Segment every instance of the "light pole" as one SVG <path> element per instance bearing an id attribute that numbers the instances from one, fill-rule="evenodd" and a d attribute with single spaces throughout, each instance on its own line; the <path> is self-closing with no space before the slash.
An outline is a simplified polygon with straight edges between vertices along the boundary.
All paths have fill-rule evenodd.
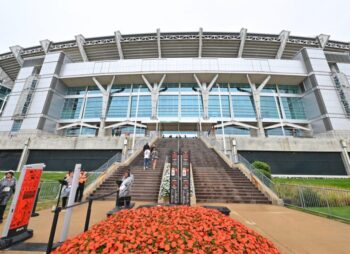
<path id="1" fill-rule="evenodd" d="M 219 103 L 220 107 L 221 121 L 222 134 L 223 138 L 223 145 L 224 153 L 226 156 L 226 150 L 225 133 L 223 121 L 223 114 L 222 105 L 221 96 L 221 92 L 219 84 L 217 84 L 219 95 Z"/>
<path id="2" fill-rule="evenodd" d="M 197 92 L 197 96 L 198 110 L 198 116 L 199 122 L 200 132 L 199 132 L 201 136 L 202 132 L 201 117 L 200 102 L 199 96 L 199 92 Z"/>
<path id="3" fill-rule="evenodd" d="M 132 151 L 134 152 L 135 141 L 136 135 L 136 128 L 138 113 L 139 103 L 140 91 L 141 85 L 139 85 L 137 96 L 136 110 L 135 115 L 134 127 L 133 136 Z"/>

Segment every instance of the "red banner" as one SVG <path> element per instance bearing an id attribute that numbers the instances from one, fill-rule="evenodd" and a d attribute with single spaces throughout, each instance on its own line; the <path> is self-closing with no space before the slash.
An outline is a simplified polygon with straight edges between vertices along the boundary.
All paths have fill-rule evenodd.
<path id="1" fill-rule="evenodd" d="M 25 173 L 22 184 L 19 196 L 16 204 L 11 222 L 9 229 L 11 233 L 18 233 L 23 230 L 27 228 L 34 204 L 42 172 L 42 169 L 27 168 L 25 171 L 21 171 Z"/>

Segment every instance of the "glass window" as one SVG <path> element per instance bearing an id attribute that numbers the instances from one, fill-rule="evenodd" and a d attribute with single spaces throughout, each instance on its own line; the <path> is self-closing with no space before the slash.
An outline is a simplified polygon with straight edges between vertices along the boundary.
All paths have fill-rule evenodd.
<path id="1" fill-rule="evenodd" d="M 306 117 L 303 104 L 302 101 L 302 99 L 297 97 L 282 97 L 282 102 L 285 115 L 287 119 L 306 119 Z"/>
<path id="2" fill-rule="evenodd" d="M 101 94 L 101 93 L 100 89 L 96 86 L 89 86 L 88 89 L 88 94 Z M 105 89 L 108 87 L 104 86 L 102 87 Z"/>
<path id="3" fill-rule="evenodd" d="M 129 84 L 124 84 L 122 85 L 113 85 L 111 90 L 112 94 L 125 93 L 130 93 L 131 91 L 131 85 Z"/>
<path id="4" fill-rule="evenodd" d="M 285 136 L 300 136 L 302 135 L 302 131 L 298 129 L 293 129 L 289 127 L 284 127 L 284 132 Z M 271 129 L 269 129 L 266 130 L 267 137 L 268 136 L 283 136 L 283 131 L 281 127 L 277 128 Z"/>
<path id="5" fill-rule="evenodd" d="M 86 104 L 84 115 L 84 118 L 99 118 L 101 117 L 102 109 L 102 97 L 94 97 L 92 98 L 88 98 Z"/>
<path id="6" fill-rule="evenodd" d="M 109 102 L 109 108 L 108 110 L 107 117 L 111 117 L 122 118 L 128 117 L 128 109 L 129 97 L 125 96 L 119 97 L 120 96 L 116 97 L 112 97 Z"/>
<path id="7" fill-rule="evenodd" d="M 82 95 L 86 93 L 86 87 L 68 87 L 66 90 L 66 94 L 69 95 Z"/>
<path id="8" fill-rule="evenodd" d="M 276 102 L 274 97 L 272 96 L 261 96 L 260 99 L 261 113 L 263 118 L 279 118 L 278 110 L 276 106 Z"/>
<path id="9" fill-rule="evenodd" d="M 151 96 L 139 96 L 139 101 L 137 117 L 151 117 L 152 113 Z M 137 100 L 138 96 L 132 96 L 131 107 L 131 117 L 135 117 L 136 115 Z"/>
<path id="10" fill-rule="evenodd" d="M 235 126 L 226 126 L 225 128 L 224 126 L 225 135 L 250 135 L 250 130 L 248 129 L 243 128 Z M 221 127 L 216 129 L 216 134 L 222 134 L 222 129 Z"/>
<path id="11" fill-rule="evenodd" d="M 301 94 L 302 92 L 301 86 L 299 85 L 278 85 L 279 91 L 280 93 L 295 94 Z"/>
<path id="12" fill-rule="evenodd" d="M 195 83 L 181 83 L 181 92 L 195 92 L 199 90 L 199 88 L 197 84 Z"/>
<path id="13" fill-rule="evenodd" d="M 128 125 L 126 126 L 122 126 L 117 129 L 113 129 L 112 134 L 113 132 L 113 136 L 116 132 L 118 132 L 122 134 L 127 134 L 132 135 L 134 132 L 134 126 Z M 146 134 L 146 130 L 145 128 L 137 127 L 136 128 L 136 134 L 140 134 L 144 135 Z"/>
<path id="14" fill-rule="evenodd" d="M 23 120 L 15 120 L 13 123 L 11 130 L 11 132 L 18 132 L 20 130 Z"/>
<path id="15" fill-rule="evenodd" d="M 236 84 L 230 84 L 230 91 L 233 92 L 251 92 L 251 88 L 249 84 L 238 84 L 234 83 Z"/>
<path id="16" fill-rule="evenodd" d="M 158 116 L 161 117 L 177 117 L 178 115 L 178 96 L 174 95 L 175 96 L 159 96 L 158 107 Z"/>
<path id="17" fill-rule="evenodd" d="M 272 93 L 277 92 L 276 85 L 265 85 L 265 86 L 262 90 L 263 93 Z"/>
<path id="18" fill-rule="evenodd" d="M 201 116 L 203 111 L 202 102 L 201 96 L 197 96 L 196 95 L 192 96 L 181 96 L 181 116 L 184 117 L 197 117 Z"/>
<path id="19" fill-rule="evenodd" d="M 80 115 L 81 108 L 82 106 L 83 98 L 74 98 L 70 99 L 65 99 L 65 101 L 62 113 L 61 114 L 61 118 L 64 119 L 79 119 Z"/>
<path id="20" fill-rule="evenodd" d="M 229 100 L 229 96 L 223 96 L 213 95 L 209 97 L 208 109 L 209 117 L 221 117 L 220 105 L 220 101 L 219 99 L 221 96 L 222 115 L 224 117 L 229 117 L 231 116 L 230 111 Z"/>
<path id="21" fill-rule="evenodd" d="M 77 126 L 75 126 L 70 128 L 64 129 L 64 135 L 67 136 L 96 136 L 97 132 L 97 129 L 93 128 L 83 127 Z"/>
<path id="22" fill-rule="evenodd" d="M 4 100 L 6 96 L 7 95 L 11 92 L 11 90 L 5 87 L 0 85 L 0 101 L 1 99 Z"/>
<path id="23" fill-rule="evenodd" d="M 232 101 L 234 116 L 240 118 L 256 118 L 255 109 L 253 100 L 252 96 L 232 96 Z"/>
<path id="24" fill-rule="evenodd" d="M 148 85 L 142 84 L 134 84 L 133 87 L 132 91 L 133 93 L 137 93 L 138 91 L 143 92 L 149 92 L 149 90 L 147 86 Z"/>
<path id="25" fill-rule="evenodd" d="M 229 85 L 226 83 L 222 84 L 219 84 L 220 88 L 220 92 L 227 92 L 229 91 L 229 87 L 228 89 Z M 213 92 L 219 92 L 219 89 L 217 85 L 215 83 L 210 91 Z"/>
<path id="26" fill-rule="evenodd" d="M 179 84 L 177 83 L 163 83 L 162 88 L 161 86 L 161 91 L 168 92 L 177 92 L 181 89 L 179 89 Z"/>

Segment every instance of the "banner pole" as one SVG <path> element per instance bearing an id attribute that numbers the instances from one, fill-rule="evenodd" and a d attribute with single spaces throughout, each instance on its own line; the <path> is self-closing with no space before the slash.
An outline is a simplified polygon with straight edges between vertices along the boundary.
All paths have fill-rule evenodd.
<path id="1" fill-rule="evenodd" d="M 81 164 L 76 164 L 75 166 L 73 178 L 72 185 L 69 196 L 68 204 L 67 205 L 68 207 L 74 204 L 76 192 L 78 185 L 80 174 L 81 168 Z M 68 208 L 65 215 L 61 233 L 60 242 L 64 242 L 66 239 L 68 234 L 73 208 Z"/>

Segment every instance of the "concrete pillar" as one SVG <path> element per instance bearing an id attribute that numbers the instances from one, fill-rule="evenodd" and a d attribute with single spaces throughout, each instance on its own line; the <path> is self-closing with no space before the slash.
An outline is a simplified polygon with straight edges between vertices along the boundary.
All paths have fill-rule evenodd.
<path id="1" fill-rule="evenodd" d="M 22 167 L 26 164 L 29 154 L 29 150 L 30 138 L 27 138 L 29 139 L 25 142 L 24 147 L 22 151 L 22 152 L 19 163 L 18 164 L 16 171 L 19 172 L 21 171 Z"/>
<path id="2" fill-rule="evenodd" d="M 347 145 L 345 140 L 340 140 L 340 142 L 342 149 L 341 155 L 344 165 L 345 168 L 348 175 L 350 175 L 350 160 L 347 148 Z"/>
<path id="3" fill-rule="evenodd" d="M 253 97 L 256 114 L 256 116 L 258 127 L 258 137 L 265 137 L 265 134 L 262 119 L 260 103 L 260 93 L 257 91 L 256 86 L 254 83 L 251 87 L 252 87 L 252 95 Z"/>
<path id="4" fill-rule="evenodd" d="M 159 96 L 159 92 L 158 85 L 157 83 L 154 83 L 153 88 L 151 91 L 151 100 L 152 110 L 152 114 L 151 119 L 157 119 L 157 108 Z"/>
<path id="5" fill-rule="evenodd" d="M 207 85 L 206 83 L 202 83 L 201 93 L 203 102 L 203 114 L 204 112 L 203 117 L 205 119 L 209 119 L 208 107 L 209 95 L 209 90 L 207 89 Z"/>
<path id="6" fill-rule="evenodd" d="M 100 137 L 106 136 L 105 126 L 105 122 L 106 118 L 105 117 L 101 117 L 99 130 L 98 135 Z"/>
<path id="7" fill-rule="evenodd" d="M 235 138 L 233 138 L 231 142 L 232 148 L 231 147 L 232 155 L 232 159 L 234 163 L 238 163 L 238 153 L 237 146 L 237 142 Z"/>

